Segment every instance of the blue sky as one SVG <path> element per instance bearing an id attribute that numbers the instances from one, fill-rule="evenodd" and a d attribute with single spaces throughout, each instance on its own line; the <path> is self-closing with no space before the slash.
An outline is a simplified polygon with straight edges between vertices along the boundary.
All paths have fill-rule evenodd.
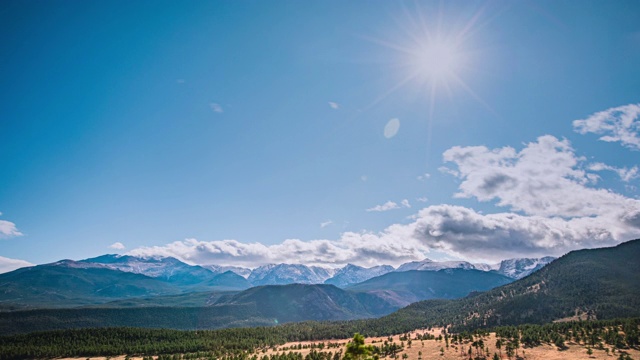
<path id="1" fill-rule="evenodd" d="M 506 257 L 556 255 L 581 247 L 605 246 L 640 237 L 640 66 L 640 4 L 636 1 L 403 2 L 327 1 L 136 1 L 56 1 L 32 3 L 8 0 L 0 11 L 0 47 L 0 269 L 117 252 L 144 255 L 171 255 L 192 263 L 256 266 L 272 262 L 301 262 L 327 266 L 393 264 L 424 258 L 496 261 Z"/>

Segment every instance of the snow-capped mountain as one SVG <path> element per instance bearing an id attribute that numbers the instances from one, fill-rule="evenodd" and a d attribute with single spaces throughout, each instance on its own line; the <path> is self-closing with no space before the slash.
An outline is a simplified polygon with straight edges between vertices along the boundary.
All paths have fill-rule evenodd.
<path id="1" fill-rule="evenodd" d="M 483 268 L 479 268 L 475 265 L 465 261 L 446 261 L 438 262 L 427 258 L 421 261 L 415 261 L 403 264 L 394 271 L 401 272 L 413 270 L 426 271 L 436 271 L 444 269 L 451 269 L 456 268 L 470 270 L 479 270 L 488 271 Z"/>
<path id="2" fill-rule="evenodd" d="M 78 262 L 90 266 L 97 264 L 112 269 L 127 272 L 145 275 L 151 277 L 160 279 L 171 282 L 178 282 L 186 284 L 193 284 L 212 279 L 217 274 L 212 271 L 199 266 L 193 266 L 171 257 L 139 257 L 127 255 L 106 254 L 98 257 L 82 260 Z"/>
<path id="3" fill-rule="evenodd" d="M 217 274 L 221 274 L 230 271 L 245 278 L 246 279 L 248 278 L 252 271 L 251 269 L 247 268 L 232 266 L 209 265 L 202 265 L 203 268 L 210 270 Z"/>
<path id="4" fill-rule="evenodd" d="M 366 268 L 351 264 L 348 264 L 335 272 L 335 274 L 324 282 L 326 284 L 331 284 L 340 287 L 344 287 L 353 284 L 359 283 L 370 279 L 374 277 L 381 276 L 394 270 L 393 266 L 385 265 L 377 266 L 369 268 Z"/>
<path id="5" fill-rule="evenodd" d="M 321 284 L 333 275 L 334 270 L 330 269 L 312 266 L 311 267 L 299 264 L 269 264 L 257 268 L 253 270 L 247 279 L 253 286 L 264 285 L 279 285 L 295 283 L 308 284 Z"/>
<path id="6" fill-rule="evenodd" d="M 516 279 L 522 278 L 536 271 L 557 258 L 551 257 L 536 258 L 520 258 L 504 260 L 501 262 L 499 267 L 498 272 L 506 276 Z"/>

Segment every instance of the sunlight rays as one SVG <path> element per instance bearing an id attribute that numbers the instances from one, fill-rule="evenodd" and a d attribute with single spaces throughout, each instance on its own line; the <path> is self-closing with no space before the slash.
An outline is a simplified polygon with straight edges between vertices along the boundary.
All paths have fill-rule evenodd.
<path id="1" fill-rule="evenodd" d="M 394 68 L 400 78 L 364 109 L 371 108 L 402 88 L 411 87 L 417 88 L 428 107 L 427 119 L 428 133 L 426 137 L 427 155 L 428 160 L 431 146 L 433 118 L 436 106 L 442 95 L 453 102 L 456 91 L 461 89 L 494 114 L 496 113 L 464 79 L 466 74 L 473 71 L 477 62 L 472 49 L 478 46 L 472 42 L 479 29 L 487 24 L 481 21 L 485 6 L 475 10 L 468 19 L 461 24 L 456 24 L 454 20 L 445 16 L 442 6 L 429 14 L 416 3 L 412 12 L 404 5 L 402 15 L 396 22 L 401 34 L 393 40 L 367 37 L 365 39 L 392 51 Z"/>

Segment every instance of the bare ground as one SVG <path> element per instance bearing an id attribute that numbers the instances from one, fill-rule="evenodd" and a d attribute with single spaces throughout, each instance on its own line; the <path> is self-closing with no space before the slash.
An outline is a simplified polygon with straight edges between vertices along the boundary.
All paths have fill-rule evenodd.
<path id="1" fill-rule="evenodd" d="M 617 359 L 620 353 L 617 349 L 614 354 L 609 346 L 609 355 L 603 350 L 594 348 L 591 357 L 587 353 L 587 348 L 584 344 L 567 343 L 565 349 L 559 350 L 553 345 L 547 344 L 531 348 L 518 348 L 518 359 L 535 360 L 579 360 L 604 359 L 613 360 Z M 447 348 L 444 341 L 430 340 L 412 340 L 412 345 L 410 349 L 406 343 L 403 351 L 398 353 L 398 360 L 406 353 L 408 356 L 407 360 L 430 360 L 434 359 L 449 360 L 462 360 L 469 359 L 468 353 L 469 343 L 459 345 L 451 344 Z M 292 347 L 309 345 L 313 343 L 318 344 L 323 341 L 316 341 L 312 342 L 294 342 L 285 344 L 274 349 L 270 349 L 265 352 L 257 352 L 258 358 L 264 355 L 293 351 L 300 353 L 304 356 L 310 352 L 310 348 L 295 350 Z M 484 342 L 489 348 L 490 356 L 486 359 L 492 359 L 494 353 L 501 354 L 501 359 L 508 359 L 503 346 L 502 352 L 495 347 L 496 341 L 495 333 L 491 333 L 488 337 L 484 337 Z M 343 348 L 350 339 L 328 340 L 323 343 L 340 344 L 340 347 L 325 348 L 322 352 L 336 352 Z M 622 353 L 629 354 L 633 360 L 640 360 L 640 351 L 636 349 L 622 349 Z M 379 337 L 375 338 L 368 338 L 364 341 L 368 344 L 381 345 L 388 337 Z M 430 332 L 436 336 L 440 334 L 441 329 L 435 329 Z M 124 360 L 125 356 L 110 357 L 111 360 Z M 399 335 L 393 336 L 393 341 L 400 345 Z M 416 333 L 422 334 L 423 330 L 411 333 L 411 338 L 415 339 Z M 105 357 L 95 357 L 90 360 L 105 360 Z M 141 360 L 141 357 L 133 357 L 130 359 Z M 78 360 L 69 358 L 61 360 Z M 473 352 L 475 359 L 475 348 Z M 421 358 L 418 352 L 422 353 Z M 390 357 L 385 359 L 392 360 Z"/>

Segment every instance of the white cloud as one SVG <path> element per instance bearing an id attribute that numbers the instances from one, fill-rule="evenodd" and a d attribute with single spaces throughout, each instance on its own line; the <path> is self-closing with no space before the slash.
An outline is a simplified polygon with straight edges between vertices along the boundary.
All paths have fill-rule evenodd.
<path id="1" fill-rule="evenodd" d="M 584 217 L 565 219 L 559 217 L 525 216 L 512 213 L 482 214 L 468 208 L 449 205 L 437 205 L 423 209 L 415 217 L 415 222 L 407 226 L 413 228 L 415 237 L 428 247 L 457 255 L 471 260 L 482 259 L 490 261 L 498 261 L 505 258 L 521 256 L 525 255 L 531 257 L 550 255 L 558 256 L 572 250 L 583 248 L 609 246 L 637 237 L 640 233 L 640 211 L 629 213 L 627 219 L 614 214 L 610 216 Z"/>
<path id="2" fill-rule="evenodd" d="M 427 249 L 418 242 L 409 238 L 399 229 L 392 232 L 379 234 L 346 232 L 337 240 L 320 240 L 304 241 L 296 239 L 288 239 L 279 244 L 269 246 L 259 243 L 244 243 L 233 240 L 211 241 L 201 241 L 194 239 L 188 239 L 171 243 L 164 246 L 144 247 L 133 250 L 128 254 L 140 256 L 171 256 L 192 264 L 211 264 L 243 266 L 252 268 L 271 263 L 300 263 L 308 265 L 314 265 L 336 267 L 350 263 L 362 266 L 371 266 L 383 263 L 398 265 L 405 262 L 422 259 Z"/>
<path id="3" fill-rule="evenodd" d="M 19 231 L 14 223 L 9 221 L 4 220 L 0 220 L 0 239 L 6 239 L 14 237 L 22 236 L 23 234 Z M 0 213 L 0 217 L 2 215 L 1 211 Z"/>
<path id="4" fill-rule="evenodd" d="M 32 266 L 35 265 L 31 263 L 23 260 L 15 259 L 8 258 L 0 256 L 0 273 L 4 273 L 8 272 L 24 267 Z"/>
<path id="5" fill-rule="evenodd" d="M 425 181 L 429 179 L 432 176 L 428 173 L 427 173 L 417 176 L 417 180 L 421 181 Z"/>
<path id="6" fill-rule="evenodd" d="M 384 130 L 384 134 L 385 138 L 391 138 L 395 136 L 398 132 L 400 127 L 400 120 L 396 118 L 394 118 L 389 120 L 385 126 Z"/>
<path id="7" fill-rule="evenodd" d="M 216 112 L 217 113 L 223 113 L 224 111 L 221 105 L 217 103 L 213 103 L 213 102 L 209 104 L 209 105 L 212 111 Z"/>
<path id="8" fill-rule="evenodd" d="M 417 201 L 422 202 L 428 202 L 428 198 L 426 197 L 420 197 L 416 199 Z"/>
<path id="9" fill-rule="evenodd" d="M 367 212 L 382 212 L 400 208 L 400 206 L 396 203 L 392 201 L 387 201 L 387 202 L 381 205 L 377 205 L 371 208 L 366 209 Z"/>
<path id="10" fill-rule="evenodd" d="M 328 220 L 327 221 L 320 223 L 320 227 L 323 228 L 324 228 L 334 223 L 332 222 L 334 221 Z"/>
<path id="11" fill-rule="evenodd" d="M 407 208 L 411 208 L 411 206 L 408 200 L 407 199 L 403 199 L 401 202 L 401 206 Z"/>
<path id="12" fill-rule="evenodd" d="M 328 104 L 331 108 L 336 110 L 340 108 L 340 105 L 338 103 L 334 102 L 328 102 Z"/>
<path id="13" fill-rule="evenodd" d="M 125 246 L 120 242 L 116 242 L 112 244 L 108 247 L 111 249 L 121 250 L 125 249 Z"/>
<path id="14" fill-rule="evenodd" d="M 621 208 L 640 208 L 640 203 L 606 189 L 597 189 L 586 185 L 592 181 L 587 172 L 579 166 L 584 159 L 576 156 L 568 140 L 561 140 L 549 135 L 538 137 L 536 142 L 529 143 L 519 152 L 509 146 L 491 150 L 483 146 L 467 147 L 453 147 L 443 154 L 444 160 L 457 165 L 457 177 L 462 180 L 457 197 L 469 198 L 474 197 L 481 201 L 497 200 L 497 205 L 510 208 L 515 211 L 522 211 L 530 215 L 571 217 L 604 215 L 619 212 Z"/>
<path id="15" fill-rule="evenodd" d="M 628 182 L 636 178 L 640 177 L 640 170 L 637 165 L 630 168 L 623 167 L 619 168 L 613 166 L 605 165 L 607 164 L 596 162 L 598 163 L 593 163 L 589 165 L 589 170 L 596 171 L 611 171 L 616 173 L 620 177 L 623 182 Z"/>
<path id="16" fill-rule="evenodd" d="M 612 108 L 593 114 L 587 118 L 573 121 L 573 126 L 575 131 L 581 134 L 592 133 L 602 135 L 599 139 L 608 142 L 620 142 L 622 145 L 635 150 L 640 150 L 640 103 L 638 104 L 631 104 L 618 107 Z"/>

